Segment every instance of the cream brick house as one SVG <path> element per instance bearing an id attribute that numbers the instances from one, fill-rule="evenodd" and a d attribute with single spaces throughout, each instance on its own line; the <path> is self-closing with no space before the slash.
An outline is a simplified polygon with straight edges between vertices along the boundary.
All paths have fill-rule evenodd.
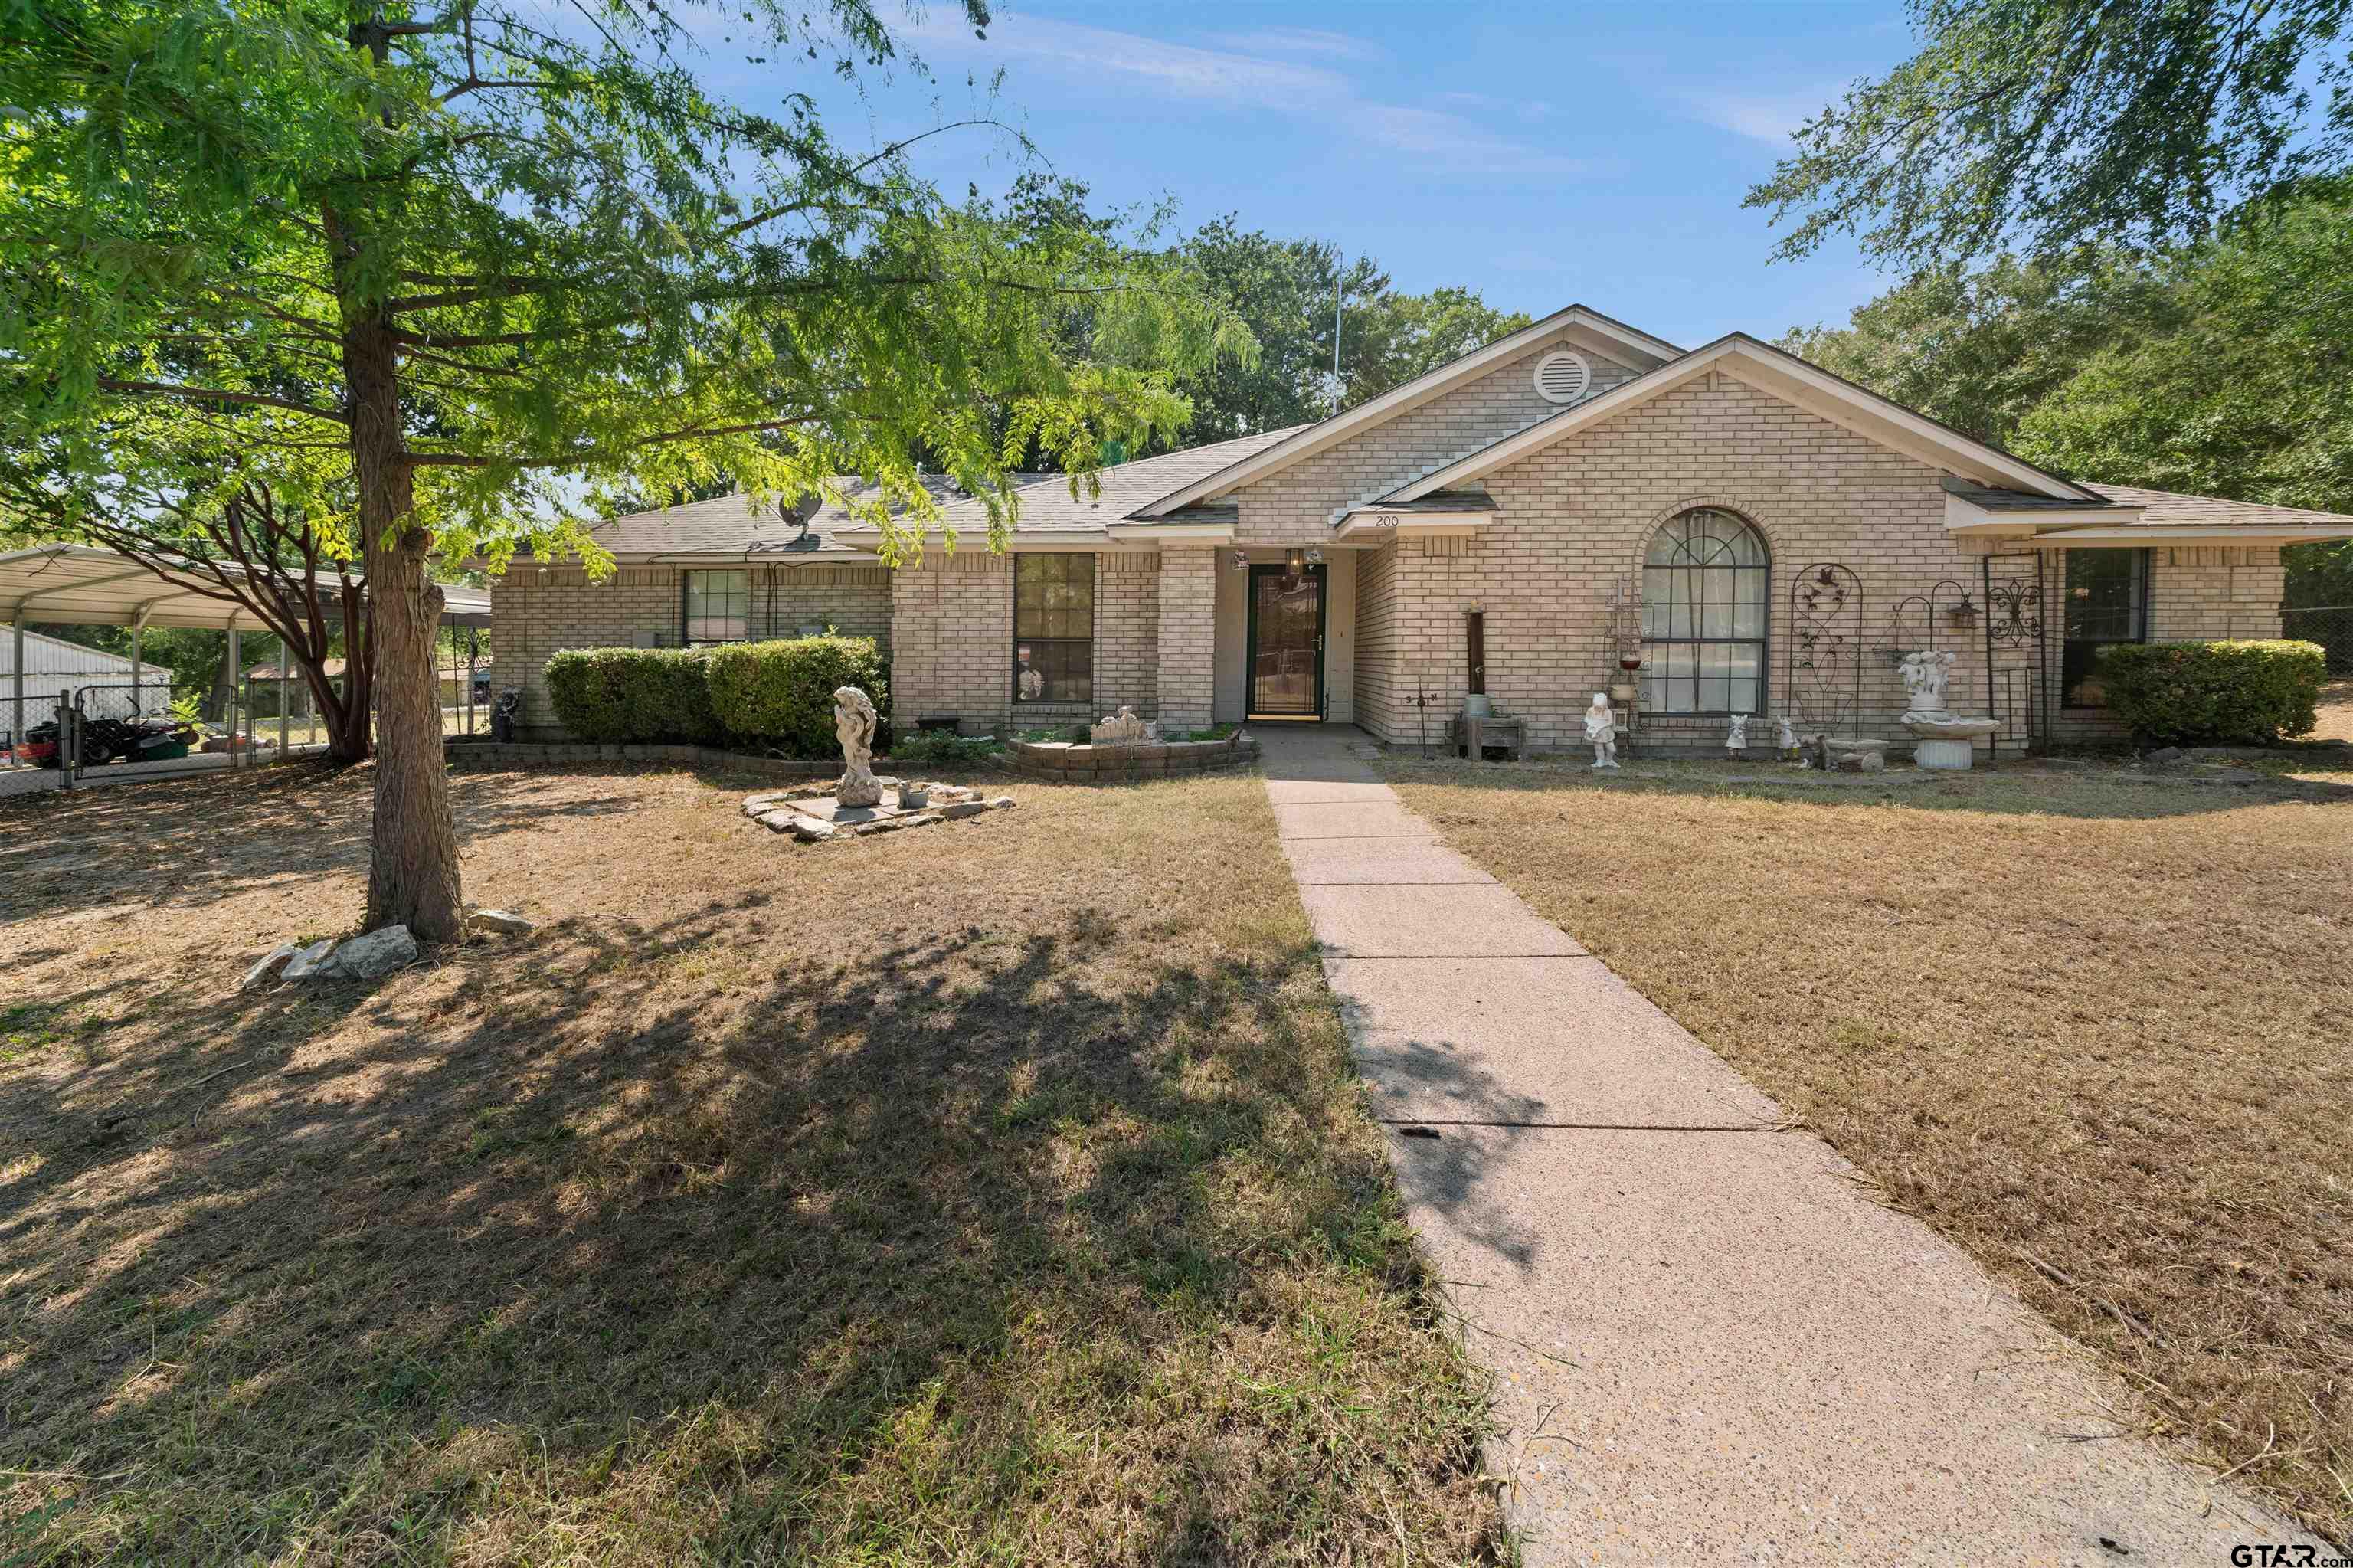
<path id="1" fill-rule="evenodd" d="M 1473 689 L 1525 721 L 1537 748 L 1573 747 L 1593 691 L 1631 687 L 1637 747 L 1720 747 L 1730 714 L 1788 716 L 1799 726 L 1902 737 L 1896 653 L 1930 644 L 1957 653 L 1952 705 L 2000 718 L 2002 746 L 2110 735 L 2091 653 L 2106 641 L 2278 635 L 2284 544 L 2353 536 L 2343 516 L 2068 481 L 1968 438 L 1742 334 L 1691 352 L 1575 305 L 1332 419 L 1112 467 L 1092 495 L 1052 475 L 1023 482 L 1009 554 L 974 548 L 986 525 L 978 502 L 943 493 L 965 547 L 892 570 L 876 561 L 877 534 L 835 511 L 762 517 L 736 496 L 618 519 L 603 535 L 621 568 L 599 585 L 571 567 L 519 563 L 496 588 L 496 668 L 524 673 L 526 726 L 551 726 L 540 668 L 558 647 L 693 642 L 785 635 L 828 623 L 888 643 L 897 723 L 952 716 L 968 734 L 1063 724 L 1130 705 L 1174 730 L 1249 719 L 1325 718 L 1398 744 L 1437 734 Z"/>

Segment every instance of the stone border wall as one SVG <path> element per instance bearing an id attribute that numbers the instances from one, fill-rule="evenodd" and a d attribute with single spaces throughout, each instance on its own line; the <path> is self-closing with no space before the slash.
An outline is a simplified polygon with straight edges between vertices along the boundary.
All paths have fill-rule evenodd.
<path id="1" fill-rule="evenodd" d="M 835 779 L 841 773 L 841 764 L 777 758 L 686 744 L 621 744 L 469 741 L 453 738 L 444 747 L 449 763 L 502 767 L 565 765 L 604 762 L 669 763 L 719 768 L 786 780 Z M 890 770 L 894 767 L 890 758 L 878 757 L 872 760 L 877 769 Z"/>
<path id="2" fill-rule="evenodd" d="M 1261 756 L 1260 744 L 1241 731 L 1222 740 L 1099 745 L 1065 742 L 1009 741 L 1008 747 L 1012 771 L 1023 778 L 1049 783 L 1134 782 L 1164 778 L 1187 776 L 1255 762 Z"/>

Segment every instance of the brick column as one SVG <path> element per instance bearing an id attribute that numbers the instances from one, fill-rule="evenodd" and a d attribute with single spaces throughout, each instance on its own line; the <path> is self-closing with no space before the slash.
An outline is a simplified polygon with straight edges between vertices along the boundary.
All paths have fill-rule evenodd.
<path id="1" fill-rule="evenodd" d="M 1214 640 L 1217 553 L 1213 546 L 1163 549 L 1158 595 L 1157 718 L 1165 730 L 1205 728 L 1211 723 L 1214 680 Z"/>

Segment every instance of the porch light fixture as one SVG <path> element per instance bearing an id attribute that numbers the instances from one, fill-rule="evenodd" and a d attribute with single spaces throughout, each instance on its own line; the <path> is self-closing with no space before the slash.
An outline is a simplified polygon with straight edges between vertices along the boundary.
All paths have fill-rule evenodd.
<path id="1" fill-rule="evenodd" d="M 1294 577 L 1303 573 L 1306 563 L 1305 554 L 1302 549 L 1294 547 L 1287 551 L 1285 560 L 1285 568 L 1288 575 Z"/>

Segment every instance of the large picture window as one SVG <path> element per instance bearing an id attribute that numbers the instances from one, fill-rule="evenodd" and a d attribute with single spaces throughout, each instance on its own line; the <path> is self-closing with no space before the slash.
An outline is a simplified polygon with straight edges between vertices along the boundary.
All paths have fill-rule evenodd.
<path id="1" fill-rule="evenodd" d="M 1014 557 L 1014 695 L 1016 702 L 1088 703 L 1092 701 L 1092 679 L 1095 557 L 1088 553 L 1018 554 Z"/>
<path id="2" fill-rule="evenodd" d="M 683 572 L 682 606 L 683 641 L 688 645 L 747 641 L 750 634 L 750 572 L 745 569 L 692 570 Z"/>
<path id="3" fill-rule="evenodd" d="M 2100 649 L 2115 643 L 2142 641 L 2146 637 L 2149 553 L 2140 549 L 2071 549 L 2065 553 L 2064 640 L 2063 660 L 2063 703 L 2067 707 L 2105 707 L 2107 701 L 2098 657 Z"/>
<path id="4" fill-rule="evenodd" d="M 1646 648 L 1641 699 L 1645 711 L 1664 715 L 1762 714 L 1765 705 L 1769 557 L 1763 536 L 1744 519 L 1718 508 L 1694 508 L 1669 520 L 1654 534 L 1645 556 L 1641 632 Z"/>

